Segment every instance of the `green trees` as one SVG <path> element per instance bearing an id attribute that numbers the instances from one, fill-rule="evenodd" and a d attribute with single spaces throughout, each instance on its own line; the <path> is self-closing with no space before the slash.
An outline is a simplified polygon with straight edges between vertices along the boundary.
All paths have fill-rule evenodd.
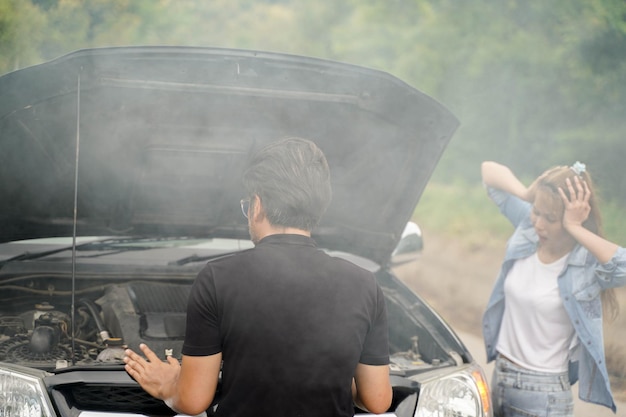
<path id="1" fill-rule="evenodd" d="M 626 4 L 621 0 L 555 0 L 548 2 L 481 0 L 464 1 L 446 0 L 319 0 L 315 2 L 303 0 L 0 0 L 0 73 L 31 65 L 83 47 L 150 44 L 232 47 L 277 51 L 340 60 L 385 70 L 401 78 L 446 104 L 462 122 L 435 175 L 441 181 L 463 178 L 476 182 L 480 160 L 497 158 L 532 178 L 549 165 L 584 161 L 594 173 L 607 198 L 626 203 L 626 181 L 622 181 L 622 161 L 626 161 L 626 31 Z"/>
<path id="2" fill-rule="evenodd" d="M 625 171 L 621 166 L 626 156 L 626 2 L 615 0 L 558 0 L 547 2 L 477 0 L 462 2 L 451 0 L 415 1 L 355 2 L 354 15 L 365 16 L 353 30 L 375 47 L 385 38 L 387 47 L 381 53 L 377 47 L 373 57 L 348 55 L 352 60 L 388 70 L 442 101 L 460 118 L 461 125 L 436 172 L 437 179 L 446 181 L 461 178 L 476 182 L 479 177 L 479 163 L 486 159 L 494 159 L 508 164 L 529 177 L 534 177 L 553 164 L 570 164 L 577 160 L 585 161 L 604 191 L 605 199 L 626 203 L 626 182 L 621 180 Z M 353 55 L 358 48 L 347 48 Z"/>

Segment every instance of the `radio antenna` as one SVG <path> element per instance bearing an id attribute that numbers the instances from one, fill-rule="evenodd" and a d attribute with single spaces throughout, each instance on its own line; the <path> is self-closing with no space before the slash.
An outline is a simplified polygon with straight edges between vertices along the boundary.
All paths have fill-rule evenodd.
<path id="1" fill-rule="evenodd" d="M 78 183 L 80 145 L 80 111 L 81 107 L 80 103 L 81 81 L 80 73 L 79 71 L 77 81 L 77 91 L 76 104 L 77 108 L 76 119 L 76 132 L 75 155 L 74 189 L 73 214 L 72 250 L 71 293 L 71 327 L 70 331 L 71 343 L 71 349 L 72 365 L 75 365 L 76 360 L 74 327 L 75 329 L 75 292 L 76 270 L 76 247 L 77 225 L 77 219 Z"/>

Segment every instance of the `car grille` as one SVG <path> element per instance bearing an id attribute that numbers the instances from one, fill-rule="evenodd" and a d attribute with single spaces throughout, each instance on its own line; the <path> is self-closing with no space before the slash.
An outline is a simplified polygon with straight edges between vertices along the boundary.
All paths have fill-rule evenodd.
<path id="1" fill-rule="evenodd" d="M 148 394 L 139 387 L 129 386 L 120 386 L 93 384 L 81 384 L 77 385 L 65 386 L 58 391 L 61 393 L 70 409 L 84 411 L 121 412 L 135 414 L 158 415 L 167 416 L 176 414 L 160 400 L 154 398 Z"/>

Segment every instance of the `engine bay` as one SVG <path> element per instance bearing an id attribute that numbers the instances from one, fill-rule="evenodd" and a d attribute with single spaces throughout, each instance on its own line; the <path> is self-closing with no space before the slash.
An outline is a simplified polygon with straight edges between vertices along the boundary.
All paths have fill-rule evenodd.
<path id="1" fill-rule="evenodd" d="M 39 296 L 15 297 L 13 301 L 0 309 L 0 361 L 36 368 L 48 371 L 73 365 L 92 365 L 118 363 L 122 360 L 124 347 L 147 343 L 158 352 L 168 351 L 179 357 L 185 330 L 185 307 L 191 284 L 167 284 L 135 281 L 127 283 L 98 286 L 78 292 L 91 295 L 77 297 L 74 302 L 74 321 L 71 316 L 72 303 L 67 301 L 71 297 L 54 297 L 56 291 L 49 286 L 51 295 L 47 297 Z M 13 285 L 10 292 L 36 292 L 26 287 L 21 291 Z"/>
<path id="2" fill-rule="evenodd" d="M 125 347 L 137 348 L 141 343 L 147 344 L 160 357 L 171 355 L 180 359 L 186 324 L 186 304 L 191 288 L 192 279 L 188 277 L 182 280 L 151 281 L 145 275 L 137 280 L 81 279 L 79 287 L 72 291 L 66 278 L 37 277 L 13 277 L 0 286 L 0 361 L 48 371 L 75 366 L 91 366 L 121 364 Z M 444 366 L 459 362 L 443 349 L 430 328 L 417 320 L 415 314 L 410 315 L 397 291 L 382 288 L 386 296 L 389 319 L 391 371 L 400 375 L 415 373 L 434 367 Z M 413 308 L 414 314 L 420 309 Z"/>

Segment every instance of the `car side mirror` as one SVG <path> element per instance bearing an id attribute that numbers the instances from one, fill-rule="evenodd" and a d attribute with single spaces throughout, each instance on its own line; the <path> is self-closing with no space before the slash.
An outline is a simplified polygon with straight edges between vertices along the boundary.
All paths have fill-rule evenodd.
<path id="1" fill-rule="evenodd" d="M 396 266 L 417 260 L 424 247 L 423 238 L 421 230 L 417 224 L 413 222 L 408 222 L 403 232 L 400 240 L 394 251 L 392 252 L 391 261 L 392 266 Z"/>

